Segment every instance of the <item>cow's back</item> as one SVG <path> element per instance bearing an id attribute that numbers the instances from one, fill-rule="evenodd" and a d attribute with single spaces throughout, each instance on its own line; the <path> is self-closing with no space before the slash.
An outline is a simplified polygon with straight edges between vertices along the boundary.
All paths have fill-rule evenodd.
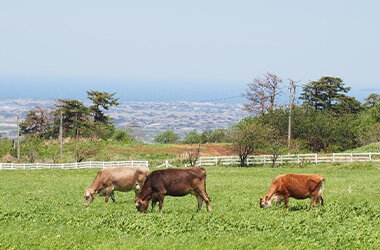
<path id="1" fill-rule="evenodd" d="M 113 168 L 101 169 L 102 173 L 101 174 L 103 181 L 107 186 L 111 184 L 111 182 L 115 189 L 115 190 L 124 191 L 128 191 L 132 189 L 136 184 L 137 178 L 141 178 L 145 179 L 145 177 L 149 171 L 150 170 L 144 169 L 147 167 L 116 167 L 118 168 Z"/>
<path id="2" fill-rule="evenodd" d="M 144 181 L 147 176 L 148 176 L 149 172 L 149 168 L 145 166 L 139 166 L 135 167 L 136 169 L 136 175 L 138 176 L 137 179 L 140 179 L 140 177 L 144 177 Z"/>

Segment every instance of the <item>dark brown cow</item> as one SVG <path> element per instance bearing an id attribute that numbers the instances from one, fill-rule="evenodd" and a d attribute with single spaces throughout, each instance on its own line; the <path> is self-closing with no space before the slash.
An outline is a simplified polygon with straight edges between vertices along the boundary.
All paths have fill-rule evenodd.
<path id="1" fill-rule="evenodd" d="M 324 202 L 322 195 L 322 185 L 325 180 L 324 176 L 315 174 L 285 174 L 276 177 L 273 181 L 269 189 L 264 198 L 262 196 L 260 199 L 260 207 L 269 207 L 274 200 L 278 206 L 283 200 L 287 209 L 288 208 L 289 198 L 290 197 L 297 199 L 302 199 L 311 198 L 311 208 L 315 206 L 318 201 L 322 206 Z"/>
<path id="2" fill-rule="evenodd" d="M 136 207 L 140 212 L 146 212 L 150 200 L 152 200 L 152 212 L 157 202 L 159 202 L 159 212 L 161 212 L 165 195 L 173 196 L 184 196 L 190 193 L 196 196 L 198 201 L 198 212 L 201 208 L 203 201 L 207 204 L 207 212 L 211 212 L 210 203 L 210 199 L 206 191 L 206 170 L 202 167 L 195 167 L 197 168 L 181 169 L 170 169 L 158 170 L 153 172 L 147 176 L 145 183 L 140 193 L 135 197 Z"/>
<path id="3" fill-rule="evenodd" d="M 125 192 L 127 191 L 134 190 L 136 194 L 140 191 L 149 172 L 149 168 L 144 166 L 137 166 L 135 167 L 125 167 L 109 168 L 101 169 L 98 173 L 90 188 L 85 189 L 84 198 L 84 204 L 86 205 L 92 202 L 96 195 L 98 194 L 105 197 L 105 201 L 108 202 L 110 196 L 113 201 L 115 202 L 114 191 L 121 191 Z"/>

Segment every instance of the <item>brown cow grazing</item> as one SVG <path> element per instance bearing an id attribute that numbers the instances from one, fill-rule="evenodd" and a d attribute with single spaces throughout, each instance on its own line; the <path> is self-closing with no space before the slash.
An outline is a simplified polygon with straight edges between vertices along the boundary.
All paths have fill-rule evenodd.
<path id="1" fill-rule="evenodd" d="M 114 191 L 121 191 L 125 192 L 133 189 L 137 195 L 139 191 L 140 191 L 149 172 L 149 168 L 144 166 L 137 166 L 135 167 L 126 167 L 108 168 L 102 169 L 98 172 L 96 177 L 92 184 L 89 188 L 85 189 L 84 198 L 84 206 L 92 202 L 97 194 L 105 197 L 105 202 L 108 202 L 110 196 L 112 200 L 115 203 Z"/>
<path id="2" fill-rule="evenodd" d="M 182 169 L 170 169 L 158 170 L 149 174 L 141 191 L 135 198 L 136 206 L 137 210 L 141 212 L 146 212 L 150 200 L 152 200 L 152 212 L 157 202 L 159 202 L 159 212 L 162 211 L 163 202 L 166 195 L 173 196 L 184 196 L 190 193 L 196 196 L 198 201 L 198 212 L 201 208 L 203 201 L 207 204 L 207 212 L 211 212 L 210 203 L 210 199 L 206 191 L 206 170 L 202 167 L 194 167 L 196 168 Z"/>
<path id="3" fill-rule="evenodd" d="M 283 200 L 287 209 L 288 209 L 289 197 L 297 199 L 302 199 L 311 198 L 311 208 L 315 206 L 318 201 L 323 207 L 324 202 L 322 195 L 322 184 L 325 180 L 324 176 L 315 174 L 285 174 L 276 177 L 273 181 L 269 189 L 264 198 L 262 196 L 260 199 L 260 207 L 266 208 L 270 206 L 272 201 L 275 201 L 278 206 Z"/>

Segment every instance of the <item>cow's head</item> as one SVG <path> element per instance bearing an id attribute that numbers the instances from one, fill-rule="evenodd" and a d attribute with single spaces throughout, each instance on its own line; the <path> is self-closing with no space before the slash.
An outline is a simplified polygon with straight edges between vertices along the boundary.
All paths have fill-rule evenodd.
<path id="1" fill-rule="evenodd" d="M 95 197 L 96 193 L 87 188 L 86 190 L 85 188 L 84 197 L 84 205 L 87 205 L 93 201 Z"/>
<path id="2" fill-rule="evenodd" d="M 266 197 L 260 197 L 260 207 L 263 208 L 269 207 L 271 204 L 271 203 L 268 196 L 264 196 Z"/>
<path id="3" fill-rule="evenodd" d="M 136 196 L 135 201 L 136 207 L 139 212 L 141 212 L 145 213 L 147 209 L 149 203 L 149 199 L 146 199 L 142 200 L 141 198 L 137 197 Z"/>

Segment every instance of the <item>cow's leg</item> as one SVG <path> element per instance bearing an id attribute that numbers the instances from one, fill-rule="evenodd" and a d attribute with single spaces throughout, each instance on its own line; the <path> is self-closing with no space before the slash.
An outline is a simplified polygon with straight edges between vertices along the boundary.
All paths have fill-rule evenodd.
<path id="1" fill-rule="evenodd" d="M 108 202 L 109 200 L 110 193 L 106 190 L 105 195 L 105 202 Z"/>
<path id="2" fill-rule="evenodd" d="M 324 206 L 324 201 L 323 196 L 320 196 L 319 201 L 320 205 L 323 206 Z"/>
<path id="3" fill-rule="evenodd" d="M 108 186 L 110 187 L 106 187 L 105 194 L 105 202 L 108 202 L 110 196 L 112 196 L 112 191 L 113 193 L 114 187 L 112 186 Z"/>
<path id="4" fill-rule="evenodd" d="M 113 202 L 115 202 L 115 198 L 113 190 L 110 195 Z"/>
<path id="5" fill-rule="evenodd" d="M 196 186 L 198 187 L 194 190 L 197 195 L 198 196 L 199 196 L 204 200 L 206 204 L 207 210 L 209 213 L 211 210 L 210 204 L 210 200 L 211 200 L 206 191 L 206 186 L 205 179 L 202 179 L 200 184 Z M 198 201 L 198 207 L 199 205 L 199 199 Z M 198 208 L 198 212 L 200 209 L 201 208 Z M 202 206 L 202 203 L 201 204 Z"/>
<path id="6" fill-rule="evenodd" d="M 320 189 L 318 187 L 311 195 L 311 204 L 310 209 L 311 209 L 319 202 L 320 204 L 321 194 L 322 194 Z"/>
<path id="7" fill-rule="evenodd" d="M 284 201 L 286 209 L 287 211 L 289 207 L 289 197 L 288 196 L 284 196 Z"/>
<path id="8" fill-rule="evenodd" d="M 152 206 L 151 204 L 152 209 L 151 207 L 151 212 L 155 211 L 154 210 L 155 205 L 156 206 L 157 201 L 153 200 L 152 201 Z"/>
<path id="9" fill-rule="evenodd" d="M 310 209 L 311 209 L 316 205 L 318 198 L 312 196 L 311 198 L 311 202 Z"/>
<path id="10" fill-rule="evenodd" d="M 211 210 L 210 203 L 210 199 L 208 195 L 204 192 L 201 192 L 197 194 L 200 195 L 203 200 L 204 200 L 206 204 L 207 210 L 209 213 Z"/>
<path id="11" fill-rule="evenodd" d="M 310 209 L 312 209 L 316 204 L 319 200 L 318 193 L 319 192 L 315 192 L 311 195 L 310 199 L 311 197 L 311 202 Z"/>
<path id="12" fill-rule="evenodd" d="M 151 196 L 152 203 L 151 207 L 152 206 L 151 212 L 153 212 L 156 205 L 157 201 L 159 201 L 159 195 L 157 193 L 153 193 Z"/>
<path id="13" fill-rule="evenodd" d="M 196 195 L 198 203 L 198 207 L 197 212 L 200 211 L 202 206 L 203 200 L 202 196 L 198 195 Z"/>
<path id="14" fill-rule="evenodd" d="M 164 198 L 164 194 L 161 194 L 160 192 L 159 197 L 159 213 L 162 213 L 162 210 Z"/>
<path id="15" fill-rule="evenodd" d="M 157 190 L 152 196 L 152 201 L 154 200 L 159 202 L 159 210 L 160 214 L 162 212 L 162 208 L 164 199 L 164 195 L 165 196 L 167 192 L 163 184 L 160 184 L 160 185 L 153 187 L 156 191 Z"/>

